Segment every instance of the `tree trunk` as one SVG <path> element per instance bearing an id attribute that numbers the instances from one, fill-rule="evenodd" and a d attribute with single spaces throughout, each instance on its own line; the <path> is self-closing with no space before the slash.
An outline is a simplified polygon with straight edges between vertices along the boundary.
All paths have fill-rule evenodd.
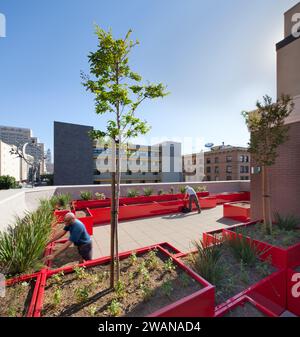
<path id="1" fill-rule="evenodd" d="M 117 144 L 117 148 L 116 169 L 116 216 L 115 221 L 116 219 L 115 226 L 115 235 L 116 255 L 116 280 L 119 281 L 120 275 L 119 253 L 118 228 L 118 223 L 119 207 L 120 187 L 121 176 L 120 169 L 120 164 L 121 160 L 120 158 L 120 154 L 121 146 L 120 139 L 119 137 L 119 143 Z"/>
<path id="2" fill-rule="evenodd" d="M 266 178 L 265 176 L 266 182 L 266 209 L 267 215 L 266 213 L 268 224 L 268 233 L 271 234 L 272 234 L 272 220 L 271 203 L 270 180 L 269 173 L 269 169 L 267 166 L 265 169 L 266 173 L 265 171 Z"/>
<path id="3" fill-rule="evenodd" d="M 111 234 L 110 251 L 111 257 L 110 274 L 110 287 L 112 288 L 114 287 L 115 271 L 114 265 L 115 257 L 115 191 L 116 187 L 115 182 L 116 178 L 115 176 L 115 172 L 112 172 L 111 175 L 111 225 Z"/>
<path id="4" fill-rule="evenodd" d="M 262 204 L 263 220 L 265 229 L 267 232 L 267 226 L 266 209 L 266 202 L 265 193 L 266 195 L 265 186 L 265 166 L 262 166 L 262 182 L 261 180 L 262 188 Z"/>

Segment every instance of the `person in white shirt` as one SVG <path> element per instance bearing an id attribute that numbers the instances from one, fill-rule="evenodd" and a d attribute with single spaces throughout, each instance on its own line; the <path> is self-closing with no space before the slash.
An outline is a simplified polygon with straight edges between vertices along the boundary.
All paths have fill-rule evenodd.
<path id="1" fill-rule="evenodd" d="M 191 187 L 187 185 L 185 188 L 185 193 L 184 200 L 190 199 L 189 200 L 189 211 L 192 211 L 192 203 L 194 202 L 197 207 L 198 211 L 198 213 L 201 213 L 201 209 L 197 195 L 194 189 Z"/>

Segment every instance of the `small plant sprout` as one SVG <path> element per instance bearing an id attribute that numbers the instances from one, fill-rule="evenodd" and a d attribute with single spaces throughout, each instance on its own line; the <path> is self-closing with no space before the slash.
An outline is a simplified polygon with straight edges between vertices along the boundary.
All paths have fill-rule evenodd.
<path id="1" fill-rule="evenodd" d="M 133 190 L 128 190 L 127 192 L 127 196 L 131 198 L 133 198 L 139 196 L 139 191 L 137 190 L 131 189 Z"/>
<path id="2" fill-rule="evenodd" d="M 165 295 L 170 298 L 173 291 L 173 288 L 172 283 L 169 279 L 168 281 L 165 281 L 162 285 L 162 290 L 164 294 Z"/>
<path id="3" fill-rule="evenodd" d="M 144 188 L 143 191 L 145 196 L 151 196 L 153 193 L 153 189 L 149 188 Z"/>
<path id="4" fill-rule="evenodd" d="M 88 299 L 89 295 L 89 292 L 90 290 L 88 286 L 81 286 L 83 287 L 79 287 L 75 289 L 75 295 L 78 302 L 84 302 Z"/>
<path id="5" fill-rule="evenodd" d="M 173 262 L 172 258 L 169 258 L 164 264 L 164 270 L 170 272 L 173 270 L 177 269 L 176 268 Z"/>
<path id="6" fill-rule="evenodd" d="M 109 304 L 107 308 L 109 313 L 110 313 L 110 315 L 115 317 L 116 316 L 120 315 L 121 311 L 121 306 L 120 302 L 119 302 L 115 299 L 114 298 L 110 304 Z"/>
<path id="7" fill-rule="evenodd" d="M 142 290 L 143 299 L 146 301 L 150 300 L 150 298 L 151 298 L 153 294 L 153 290 L 148 286 L 146 284 L 142 283 L 140 286 L 141 292 Z"/>
<path id="8" fill-rule="evenodd" d="M 135 265 L 137 261 L 137 257 L 136 252 L 132 252 L 131 256 L 130 254 L 130 259 L 131 265 Z"/>
<path id="9" fill-rule="evenodd" d="M 119 280 L 116 284 L 114 290 L 115 288 L 115 292 L 118 299 L 120 299 L 124 297 L 126 293 L 126 290 L 125 285 L 123 281 Z"/>
<path id="10" fill-rule="evenodd" d="M 17 312 L 16 308 L 12 307 L 8 309 L 8 316 L 11 317 L 17 317 Z"/>
<path id="11" fill-rule="evenodd" d="M 62 277 L 64 276 L 64 272 L 62 271 L 56 274 L 52 275 L 51 280 L 52 278 L 54 282 L 58 284 L 61 284 L 62 282 Z"/>
<path id="12" fill-rule="evenodd" d="M 58 306 L 61 302 L 62 296 L 61 289 L 57 288 L 56 289 L 54 292 L 53 297 L 53 304 L 54 306 Z"/>
<path id="13" fill-rule="evenodd" d="M 98 200 L 104 200 L 106 197 L 104 193 L 102 193 L 96 192 L 95 195 L 95 199 Z"/>
<path id="14" fill-rule="evenodd" d="M 151 251 L 150 250 L 149 257 L 149 258 L 147 262 L 147 266 L 151 269 L 156 269 L 158 266 L 159 262 L 157 256 L 157 251 L 156 249 Z"/>
<path id="15" fill-rule="evenodd" d="M 86 279 L 88 277 L 88 273 L 87 275 L 84 265 L 83 267 L 76 266 L 78 267 L 74 267 L 74 271 L 76 275 L 77 278 L 81 280 L 84 279 Z"/>
<path id="16" fill-rule="evenodd" d="M 97 311 L 97 307 L 94 305 L 93 305 L 88 308 L 88 312 L 90 316 L 94 317 Z"/>
<path id="17" fill-rule="evenodd" d="M 84 200 L 89 200 L 93 199 L 93 195 L 91 191 L 81 191 L 80 194 L 81 199 Z"/>
<path id="18" fill-rule="evenodd" d="M 184 288 L 188 287 L 190 283 L 190 279 L 186 273 L 182 273 L 180 276 L 180 281 L 182 285 Z"/>

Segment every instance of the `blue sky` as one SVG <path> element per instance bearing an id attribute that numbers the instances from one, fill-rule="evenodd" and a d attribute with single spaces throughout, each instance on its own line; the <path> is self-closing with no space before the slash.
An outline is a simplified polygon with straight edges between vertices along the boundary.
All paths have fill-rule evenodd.
<path id="1" fill-rule="evenodd" d="M 111 27 L 116 37 L 123 37 L 129 28 L 133 29 L 133 38 L 140 39 L 140 44 L 132 54 L 130 63 L 133 69 L 141 74 L 145 80 L 166 83 L 171 94 L 165 98 L 145 103 L 140 110 L 139 116 L 143 116 L 153 127 L 145 141 L 151 142 L 151 137 L 181 138 L 186 137 L 200 138 L 207 142 L 246 145 L 249 136 L 241 114 L 242 110 L 252 109 L 257 99 L 268 93 L 275 98 L 276 90 L 276 59 L 275 44 L 283 38 L 283 13 L 298 2 L 297 0 L 143 0 L 75 0 L 0 0 L 0 13 L 5 14 L 7 22 L 7 38 L 0 38 L 0 124 L 31 128 L 36 136 L 52 149 L 53 145 L 53 120 L 96 126 L 99 130 L 105 126 L 105 120 L 94 113 L 93 97 L 81 86 L 80 71 L 88 72 L 87 54 L 96 48 L 97 41 L 93 31 L 93 22 L 105 29 Z M 197 150 L 194 144 L 190 150 Z"/>

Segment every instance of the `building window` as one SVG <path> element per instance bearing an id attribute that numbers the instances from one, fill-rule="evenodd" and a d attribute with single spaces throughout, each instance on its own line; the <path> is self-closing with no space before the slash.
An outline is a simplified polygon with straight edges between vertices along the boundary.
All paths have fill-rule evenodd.
<path id="1" fill-rule="evenodd" d="M 245 172 L 244 167 L 245 166 L 240 166 L 240 173 L 244 173 Z"/>
<path id="2" fill-rule="evenodd" d="M 244 162 L 244 158 L 245 159 L 244 155 L 241 155 L 240 158 L 240 162 Z"/>
<path id="3" fill-rule="evenodd" d="M 207 164 L 210 164 L 211 163 L 211 159 L 209 158 L 207 158 L 206 161 Z"/>
<path id="4" fill-rule="evenodd" d="M 227 180 L 232 180 L 232 177 L 231 176 L 227 176 L 226 179 Z"/>
<path id="5" fill-rule="evenodd" d="M 211 167 L 207 167 L 206 170 L 207 173 L 211 173 Z"/>
<path id="6" fill-rule="evenodd" d="M 218 174 L 219 174 L 219 167 L 217 165 L 215 168 L 215 173 Z"/>
<path id="7" fill-rule="evenodd" d="M 244 173 L 249 173 L 249 166 L 245 166 L 244 169 Z"/>
<path id="8" fill-rule="evenodd" d="M 245 162 L 249 162 L 249 156 L 245 156 Z"/>
<path id="9" fill-rule="evenodd" d="M 209 175 L 205 177 L 207 178 L 207 181 L 211 181 L 211 177 Z"/>
<path id="10" fill-rule="evenodd" d="M 219 163 L 219 158 L 217 157 L 215 157 L 215 163 Z"/>
<path id="11" fill-rule="evenodd" d="M 232 162 L 232 156 L 227 156 L 226 158 L 226 162 Z"/>
<path id="12" fill-rule="evenodd" d="M 232 173 L 232 166 L 227 166 L 226 169 L 226 173 Z"/>

